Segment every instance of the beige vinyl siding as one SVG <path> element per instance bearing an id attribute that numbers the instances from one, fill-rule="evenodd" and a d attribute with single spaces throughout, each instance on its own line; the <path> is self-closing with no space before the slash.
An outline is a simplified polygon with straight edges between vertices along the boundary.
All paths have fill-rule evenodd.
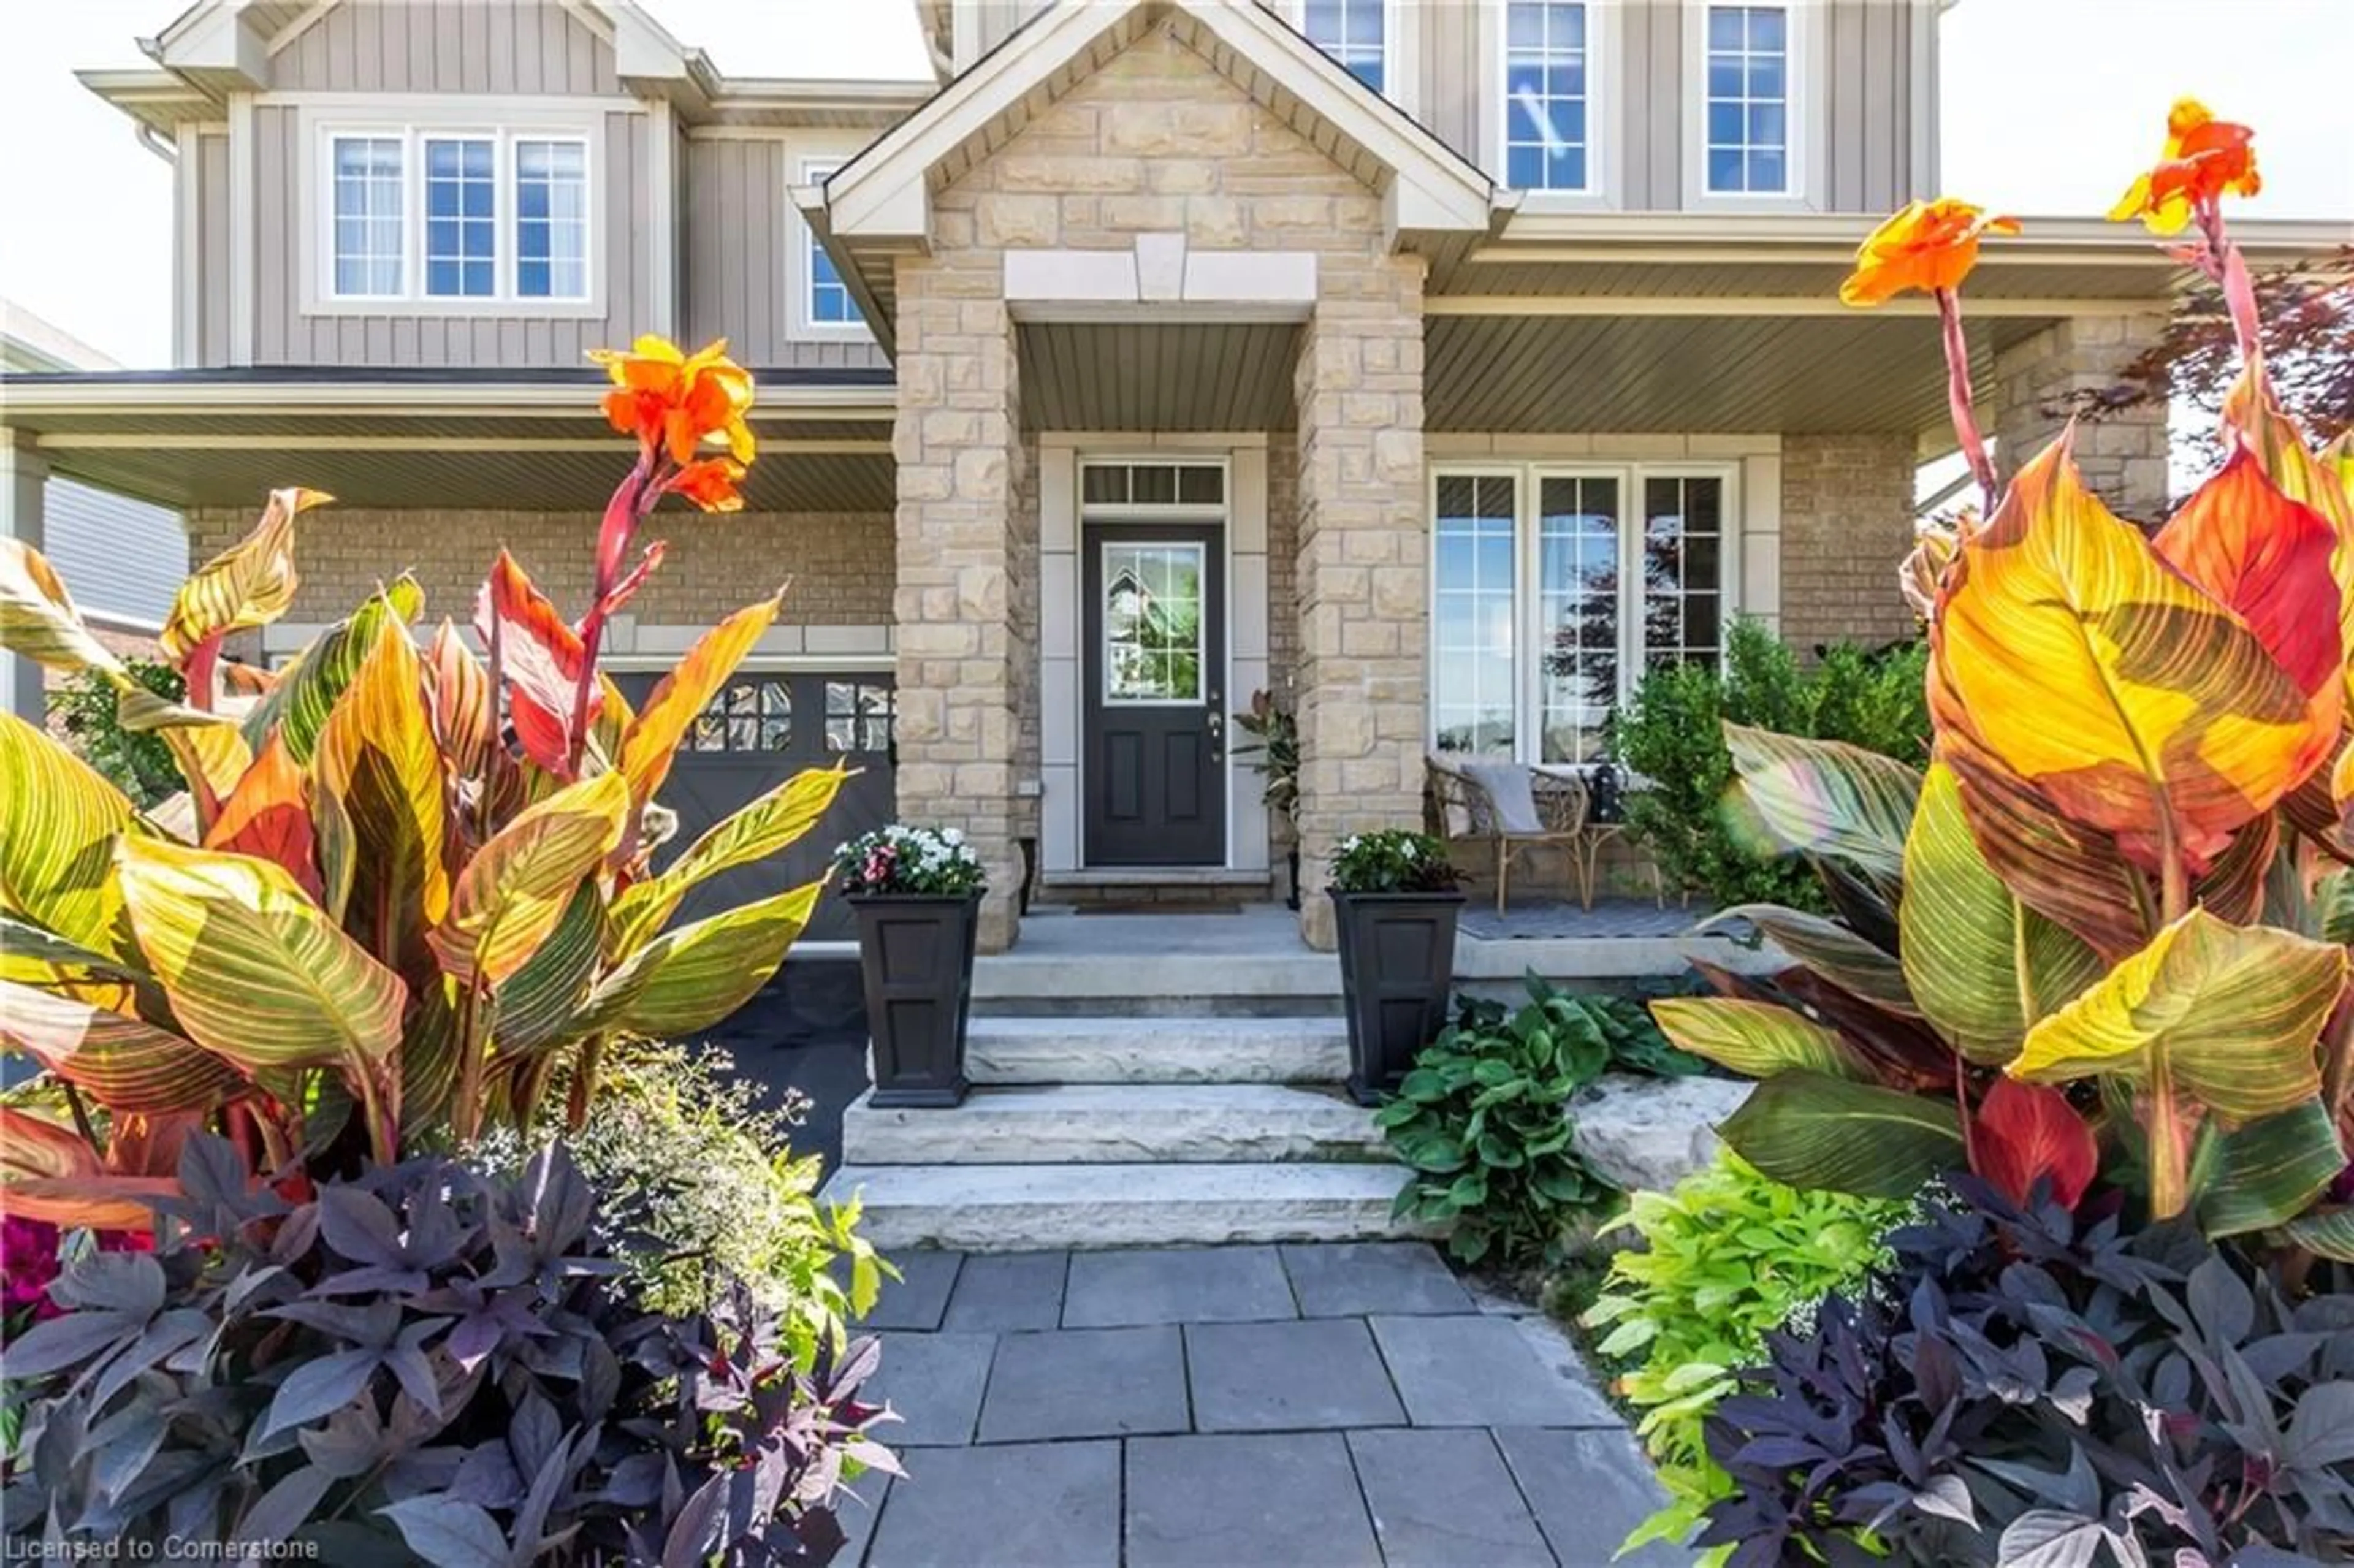
<path id="1" fill-rule="evenodd" d="M 196 139 L 193 172 L 193 198 L 182 219 L 197 225 L 196 257 L 199 271 L 193 295 L 197 313 L 194 364 L 207 368 L 231 364 L 229 259 L 231 225 L 229 197 L 229 139 L 226 134 L 200 133 Z"/>
<path id="2" fill-rule="evenodd" d="M 977 58 L 998 46 L 1023 22 L 1045 7 L 1048 0 L 954 0 L 959 7 L 970 7 L 976 18 Z M 959 60 L 960 69 L 970 66 L 972 60 Z"/>
<path id="3" fill-rule="evenodd" d="M 279 90 L 597 95 L 620 93 L 612 48 L 551 0 L 343 0 L 283 48 L 272 61 L 272 86 Z"/>
<path id="4" fill-rule="evenodd" d="M 878 367 L 889 362 L 870 340 L 794 341 L 787 251 L 804 233 L 790 207 L 790 187 L 796 180 L 793 149 L 784 139 L 691 139 L 684 144 L 682 208 L 684 230 L 684 338 L 696 344 L 725 335 L 737 361 L 758 367 Z"/>
<path id="5" fill-rule="evenodd" d="M 1880 212 L 1911 196 L 1916 93 L 1932 96 L 1922 124 L 1935 126 L 1935 20 L 1927 0 L 1819 0 L 1822 16 L 1814 35 L 1819 56 L 1807 61 L 1804 92 L 1823 95 L 1824 113 L 1816 118 L 1805 104 L 1792 107 L 1809 131 L 1803 152 L 1811 167 L 1809 204 L 1826 211 Z M 1589 0 L 1589 37 L 1616 41 L 1612 69 L 1596 74 L 1601 90 L 1616 98 L 1603 110 L 1617 145 L 1597 148 L 1614 206 L 1628 210 L 1676 210 L 1684 207 L 1693 95 L 1701 90 L 1686 31 L 1697 19 L 1690 0 Z M 1502 132 L 1500 57 L 1503 0 L 1410 6 L 1407 16 L 1419 32 L 1421 121 L 1469 161 L 1497 175 Z M 1927 29 L 1929 80 L 1915 81 L 1914 29 Z"/>
<path id="6" fill-rule="evenodd" d="M 602 318 L 536 314 L 433 313 L 427 305 L 410 304 L 382 313 L 306 314 L 303 309 L 302 250 L 306 236 L 316 236 L 323 190 L 304 193 L 303 118 L 297 109 L 263 102 L 254 112 L 256 288 L 254 363 L 263 365 L 474 366 L 579 366 L 588 348 L 625 343 L 655 319 L 649 248 L 654 237 L 650 188 L 650 115 L 635 111 L 601 111 L 603 185 L 599 224 L 591 233 L 604 247 L 594 261 L 606 313 Z"/>

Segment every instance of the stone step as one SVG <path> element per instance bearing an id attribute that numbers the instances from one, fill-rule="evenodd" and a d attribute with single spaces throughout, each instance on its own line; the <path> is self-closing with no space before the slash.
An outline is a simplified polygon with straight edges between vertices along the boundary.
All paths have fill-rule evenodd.
<path id="1" fill-rule="evenodd" d="M 1018 948 L 1012 952 L 981 958 L 975 966 L 971 996 L 985 1013 L 1052 1012 L 1079 1007 L 1095 1013 L 1201 1015 L 1214 1009 L 1230 1013 L 1337 1011 L 1341 991 L 1337 958 L 1304 949 L 1255 953 L 1026 953 Z"/>
<path id="2" fill-rule="evenodd" d="M 1336 1090 L 1260 1084 L 1115 1085 L 984 1086 L 954 1109 L 875 1108 L 869 1091 L 844 1110 L 842 1131 L 843 1160 L 856 1166 L 1130 1165 L 1137 1162 L 1247 1163 L 1272 1161 L 1387 1161 L 1386 1144 L 1370 1112 Z"/>
<path id="3" fill-rule="evenodd" d="M 1001 1016 L 973 1019 L 968 1030 L 967 1072 L 976 1084 L 1284 1084 L 1343 1082 L 1348 1067 L 1346 1027 L 1339 1018 L 1293 1017 L 1183 1018 Z"/>
<path id="4" fill-rule="evenodd" d="M 841 1167 L 820 1196 L 836 1203 L 858 1194 L 864 1202 L 861 1233 L 881 1251 L 931 1245 L 976 1252 L 1267 1242 L 1377 1239 L 1430 1234 L 1390 1219 L 1391 1205 L 1408 1175 L 1397 1166 L 1380 1164 L 1266 1163 L 1210 1165 L 1140 1164 Z"/>

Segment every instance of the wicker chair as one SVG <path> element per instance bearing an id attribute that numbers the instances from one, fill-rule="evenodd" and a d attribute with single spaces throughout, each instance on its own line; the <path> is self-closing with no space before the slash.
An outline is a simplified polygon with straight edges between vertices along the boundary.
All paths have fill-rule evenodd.
<path id="1" fill-rule="evenodd" d="M 1567 852 L 1574 874 L 1580 872 L 1589 807 L 1587 788 L 1575 774 L 1542 768 L 1527 769 L 1540 830 L 1535 832 L 1508 831 L 1489 787 L 1454 758 L 1435 754 L 1426 758 L 1425 805 L 1427 830 L 1445 840 L 1483 841 L 1491 847 L 1496 873 L 1496 909 L 1500 914 L 1506 909 L 1511 858 L 1526 850 L 1549 845 Z M 1590 887 L 1581 874 L 1581 897 L 1590 906 Z"/>

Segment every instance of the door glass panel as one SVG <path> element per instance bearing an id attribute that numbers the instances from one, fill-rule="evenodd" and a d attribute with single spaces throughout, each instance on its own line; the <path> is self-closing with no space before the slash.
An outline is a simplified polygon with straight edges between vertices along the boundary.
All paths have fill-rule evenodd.
<path id="1" fill-rule="evenodd" d="M 1108 703 L 1198 703 L 1203 699 L 1204 545 L 1198 543 L 1152 544 L 1107 544 L 1102 546 L 1102 619 L 1104 700 Z"/>
<path id="2" fill-rule="evenodd" d="M 1539 556 L 1540 694 L 1543 761 L 1578 764 L 1599 759 L 1605 753 L 1603 728 L 1618 695 L 1620 497 L 1618 479 L 1611 476 L 1548 476 L 1540 481 Z"/>
<path id="3" fill-rule="evenodd" d="M 1712 476 L 1650 477 L 1644 482 L 1643 616 L 1645 667 L 1651 670 L 1688 662 L 1715 667 L 1721 652 L 1724 532 L 1723 480 Z"/>
<path id="4" fill-rule="evenodd" d="M 1500 476 L 1443 476 L 1437 483 L 1436 529 L 1436 600 L 1432 670 L 1432 704 L 1436 744 L 1440 750 L 1511 755 L 1514 747 L 1514 547 L 1515 480 Z"/>

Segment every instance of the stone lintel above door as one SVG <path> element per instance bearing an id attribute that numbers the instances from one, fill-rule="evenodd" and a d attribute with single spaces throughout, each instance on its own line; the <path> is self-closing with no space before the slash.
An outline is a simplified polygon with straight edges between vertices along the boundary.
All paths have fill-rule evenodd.
<path id="1" fill-rule="evenodd" d="M 1207 320 L 1230 321 L 1306 321 L 1317 302 L 1319 260 L 1315 251 L 1193 249 L 1182 231 L 1136 234 L 1132 249 L 1034 249 L 1005 251 L 1003 285 L 1006 302 L 1017 322 L 1055 322 Z"/>

